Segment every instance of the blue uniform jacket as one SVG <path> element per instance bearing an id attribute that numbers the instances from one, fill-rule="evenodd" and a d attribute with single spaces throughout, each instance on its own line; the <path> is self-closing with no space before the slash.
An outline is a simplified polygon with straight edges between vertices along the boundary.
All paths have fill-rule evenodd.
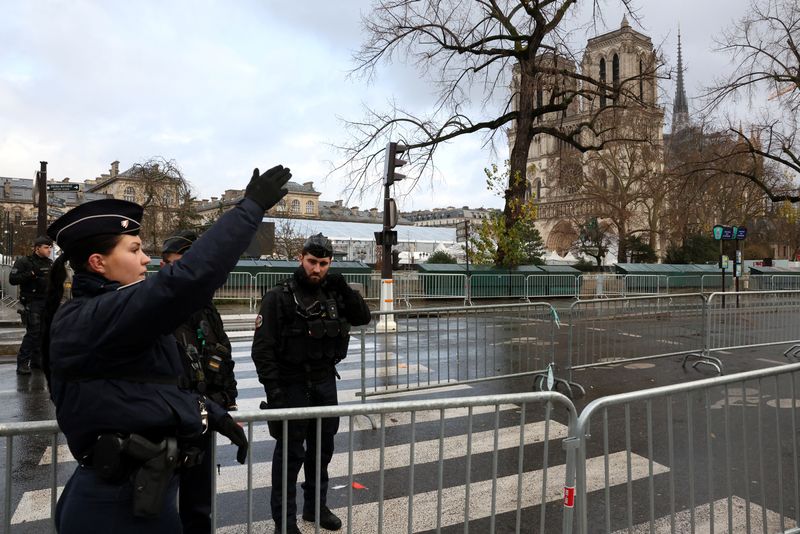
<path id="1" fill-rule="evenodd" d="M 57 420 L 67 439 L 71 451 L 77 459 L 86 453 L 99 434 L 109 432 L 136 433 L 155 438 L 172 435 L 189 437 L 201 433 L 201 421 L 197 394 L 173 384 L 157 383 L 111 378 L 90 378 L 101 376 L 144 376 L 177 377 L 183 374 L 182 362 L 172 332 L 194 312 L 210 301 L 215 290 L 222 285 L 249 243 L 263 215 L 263 210 L 252 200 L 244 199 L 201 236 L 181 260 L 149 276 L 144 281 L 124 286 L 98 275 L 79 273 L 73 279 L 73 298 L 59 308 L 52 322 L 50 347 L 51 397 L 56 406 Z M 223 416 L 226 412 L 208 400 L 210 418 Z"/>

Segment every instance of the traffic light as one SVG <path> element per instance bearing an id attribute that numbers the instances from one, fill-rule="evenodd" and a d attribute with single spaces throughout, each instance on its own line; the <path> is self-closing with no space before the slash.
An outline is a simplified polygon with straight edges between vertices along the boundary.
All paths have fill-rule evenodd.
<path id="1" fill-rule="evenodd" d="M 391 186 L 395 182 L 403 179 L 406 176 L 395 172 L 396 168 L 407 164 L 407 161 L 398 158 L 398 156 L 402 154 L 407 150 L 407 146 L 394 142 L 389 142 L 386 147 L 385 160 L 384 183 L 385 186 Z"/>

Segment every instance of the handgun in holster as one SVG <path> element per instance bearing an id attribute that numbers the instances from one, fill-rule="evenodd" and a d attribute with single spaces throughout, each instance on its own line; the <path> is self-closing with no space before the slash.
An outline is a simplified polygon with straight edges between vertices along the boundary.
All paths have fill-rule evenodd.
<path id="1" fill-rule="evenodd" d="M 138 517 L 156 517 L 160 515 L 164 502 L 164 496 L 180 459 L 180 453 L 176 437 L 169 437 L 158 443 L 154 443 L 141 436 L 132 434 L 126 443 L 125 451 L 130 457 L 143 462 L 133 475 L 133 516 Z"/>

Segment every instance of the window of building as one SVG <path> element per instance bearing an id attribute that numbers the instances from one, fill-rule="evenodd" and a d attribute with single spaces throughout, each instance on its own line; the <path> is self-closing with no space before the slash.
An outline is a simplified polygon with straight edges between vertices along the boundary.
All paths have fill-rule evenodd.
<path id="1" fill-rule="evenodd" d="M 639 60 L 639 78 L 638 82 L 639 86 L 639 97 L 642 102 L 644 102 L 643 89 L 643 62 L 641 58 Z"/>
<path id="2" fill-rule="evenodd" d="M 291 207 L 291 212 L 294 213 L 300 213 L 300 201 L 296 199 L 292 200 Z"/>
<path id="3" fill-rule="evenodd" d="M 131 186 L 124 188 L 123 197 L 123 199 L 127 201 L 134 202 L 135 202 L 135 189 Z"/>
<path id="4" fill-rule="evenodd" d="M 285 199 L 283 199 L 278 203 L 277 210 L 278 212 L 283 213 L 286 211 L 287 207 Z"/>
<path id="5" fill-rule="evenodd" d="M 21 221 L 22 217 L 22 212 L 20 211 L 15 211 L 14 214 L 14 218 L 15 224 L 19 225 Z"/>
<path id="6" fill-rule="evenodd" d="M 306 207 L 305 211 L 306 215 L 313 215 L 314 211 L 314 205 L 312 201 L 307 201 L 306 203 Z"/>
<path id="7" fill-rule="evenodd" d="M 599 67 L 599 76 L 601 84 L 605 84 L 606 80 L 606 63 L 604 58 L 601 57 Z M 601 89 L 600 103 L 600 107 L 602 108 L 606 107 L 606 100 L 605 91 Z"/>
<path id="8" fill-rule="evenodd" d="M 165 194 L 164 198 L 165 204 L 170 207 L 173 203 L 173 195 L 171 191 L 166 191 Z"/>
<path id="9" fill-rule="evenodd" d="M 616 103 L 616 99 L 617 101 L 620 82 L 619 63 L 619 56 L 615 53 L 612 59 L 612 76 L 613 80 L 614 94 L 613 98 Z"/>

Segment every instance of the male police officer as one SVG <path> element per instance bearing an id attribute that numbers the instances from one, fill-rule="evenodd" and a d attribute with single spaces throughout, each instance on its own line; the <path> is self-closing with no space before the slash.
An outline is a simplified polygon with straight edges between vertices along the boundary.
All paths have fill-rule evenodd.
<path id="1" fill-rule="evenodd" d="M 209 301 L 205 307 L 195 313 L 174 332 L 192 388 L 205 395 L 229 411 L 236 410 L 237 385 L 233 371 L 234 363 L 231 356 L 231 344 L 224 330 L 220 315 L 213 303 Z M 204 433 L 196 444 L 202 456 L 198 464 L 180 469 L 179 511 L 184 534 L 210 534 L 212 530 L 211 520 L 212 502 L 212 465 L 210 452 L 212 433 Z M 161 268 L 175 263 L 187 252 L 197 238 L 197 234 L 189 230 L 180 230 L 163 242 Z"/>
<path id="2" fill-rule="evenodd" d="M 18 258 L 12 268 L 8 281 L 13 285 L 20 285 L 20 301 L 24 307 L 21 313 L 26 332 L 21 343 L 17 358 L 17 374 L 26 375 L 31 374 L 31 367 L 41 368 L 40 337 L 41 316 L 43 312 L 49 274 L 53 262 L 50 258 L 52 247 L 52 240 L 46 237 L 38 237 L 34 242 L 34 248 L 31 255 Z"/>
<path id="3" fill-rule="evenodd" d="M 364 299 L 348 285 L 341 274 L 329 272 L 333 254 L 331 242 L 320 233 L 306 240 L 299 258 L 300 265 L 291 277 L 265 293 L 256 323 L 252 354 L 260 381 L 265 387 L 269 408 L 337 405 L 335 365 L 347 355 L 350 327 L 366 324 L 372 319 Z M 312 420 L 289 421 L 288 436 L 282 436 L 282 423 L 270 424 L 270 432 L 276 440 L 272 465 L 271 509 L 277 532 L 282 532 L 285 511 L 286 533 L 300 533 L 296 524 L 296 483 L 301 464 L 305 472 L 303 520 L 315 522 L 315 498 L 319 494 L 319 526 L 329 530 L 338 530 L 343 523 L 326 505 L 328 478 L 327 467 L 333 456 L 334 437 L 338 429 L 339 418 L 324 418 L 321 424 L 321 435 L 317 437 L 316 422 Z M 287 509 L 282 511 L 282 467 L 284 446 L 288 455 L 287 484 Z M 320 441 L 320 488 L 315 487 L 317 462 L 316 447 L 318 437 Z"/>

